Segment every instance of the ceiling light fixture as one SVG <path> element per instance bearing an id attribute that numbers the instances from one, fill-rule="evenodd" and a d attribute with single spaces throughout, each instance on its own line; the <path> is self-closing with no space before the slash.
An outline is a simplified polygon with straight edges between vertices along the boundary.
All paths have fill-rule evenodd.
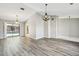
<path id="1" fill-rule="evenodd" d="M 47 5 L 49 4 L 45 4 L 45 8 L 46 6 L 45 11 L 45 15 L 43 16 L 43 20 L 46 21 L 50 20 L 49 19 L 49 17 L 47 13 Z"/>
<path id="2" fill-rule="evenodd" d="M 68 4 L 73 5 L 75 3 L 70 3 Z"/>
<path id="3" fill-rule="evenodd" d="M 24 8 L 20 8 L 20 10 L 24 10 Z"/>
<path id="4" fill-rule="evenodd" d="M 16 24 L 19 24 L 18 15 L 16 15 Z"/>
<path id="5" fill-rule="evenodd" d="M 17 16 L 16 14 L 16 24 L 19 24 L 18 14 Z M 24 11 L 24 8 L 20 8 L 20 10 Z"/>

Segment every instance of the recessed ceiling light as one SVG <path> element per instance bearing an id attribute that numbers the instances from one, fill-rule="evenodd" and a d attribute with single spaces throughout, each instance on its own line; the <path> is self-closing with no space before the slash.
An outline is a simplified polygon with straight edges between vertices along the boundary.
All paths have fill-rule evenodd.
<path id="1" fill-rule="evenodd" d="M 24 8 L 19 8 L 22 10 L 24 10 Z"/>
<path id="2" fill-rule="evenodd" d="M 70 3 L 68 4 L 73 5 L 75 3 Z"/>

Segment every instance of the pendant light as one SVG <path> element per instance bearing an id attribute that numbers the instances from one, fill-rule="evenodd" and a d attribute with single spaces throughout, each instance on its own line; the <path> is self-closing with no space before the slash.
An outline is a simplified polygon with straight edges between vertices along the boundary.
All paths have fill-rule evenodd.
<path id="1" fill-rule="evenodd" d="M 16 14 L 16 24 L 19 24 L 18 14 L 17 16 Z M 19 9 L 22 11 L 26 10 L 22 7 Z M 19 11 L 19 13 L 20 13 L 20 12 Z"/>
<path id="2" fill-rule="evenodd" d="M 18 14 L 17 16 L 16 14 L 16 24 L 19 24 Z"/>
<path id="3" fill-rule="evenodd" d="M 49 17 L 47 13 L 47 5 L 49 4 L 45 4 L 45 8 L 46 6 L 45 11 L 45 15 L 43 16 L 43 20 L 46 21 L 50 20 L 49 19 Z"/>

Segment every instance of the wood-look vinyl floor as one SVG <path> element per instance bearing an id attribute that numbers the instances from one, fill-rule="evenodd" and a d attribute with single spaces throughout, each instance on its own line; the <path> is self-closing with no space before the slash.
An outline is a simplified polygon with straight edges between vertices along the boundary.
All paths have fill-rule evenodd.
<path id="1" fill-rule="evenodd" d="M 0 56 L 79 56 L 79 43 L 78 42 L 74 42 L 58 39 L 53 39 L 55 38 L 49 39 L 45 38 L 37 40 L 32 39 L 23 37 L 19 38 L 21 37 L 13 37 L 5 39 L 0 39 Z"/>

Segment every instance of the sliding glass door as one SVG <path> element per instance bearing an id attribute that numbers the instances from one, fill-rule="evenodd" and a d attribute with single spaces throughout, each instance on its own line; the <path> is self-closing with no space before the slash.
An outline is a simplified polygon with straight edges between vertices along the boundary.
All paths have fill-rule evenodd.
<path id="1" fill-rule="evenodd" d="M 14 36 L 20 36 L 20 26 L 15 24 L 7 24 L 6 33 L 7 31 L 7 37 Z"/>

